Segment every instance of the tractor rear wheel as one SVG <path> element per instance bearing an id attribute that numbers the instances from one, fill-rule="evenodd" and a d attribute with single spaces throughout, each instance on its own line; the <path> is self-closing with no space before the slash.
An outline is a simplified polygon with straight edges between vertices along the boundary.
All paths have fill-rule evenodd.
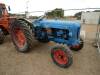
<path id="1" fill-rule="evenodd" d="M 13 43 L 18 51 L 23 52 L 24 53 L 29 51 L 29 50 L 32 46 L 33 40 L 33 36 L 31 31 L 25 22 L 19 21 L 21 20 L 17 20 L 14 22 L 13 23 L 10 28 L 10 32 Z"/>
<path id="2" fill-rule="evenodd" d="M 51 51 L 51 56 L 53 60 L 54 63 L 59 66 L 63 68 L 67 68 L 67 67 L 71 66 L 71 65 L 73 61 L 72 56 L 70 50 L 67 49 L 63 47 L 59 46 L 58 47 L 54 47 Z"/>
<path id="3" fill-rule="evenodd" d="M 80 37 L 80 41 L 79 45 L 71 46 L 69 47 L 71 50 L 78 51 L 82 49 L 84 45 L 83 39 L 81 38 Z"/>
<path id="4" fill-rule="evenodd" d="M 0 27 L 0 43 L 1 45 L 4 41 L 5 36 L 4 33 Z"/>

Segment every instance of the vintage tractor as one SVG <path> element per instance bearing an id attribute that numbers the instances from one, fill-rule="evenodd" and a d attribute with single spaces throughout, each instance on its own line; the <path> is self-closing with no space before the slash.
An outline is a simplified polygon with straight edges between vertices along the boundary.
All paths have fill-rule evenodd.
<path id="1" fill-rule="evenodd" d="M 12 25 L 10 25 L 10 34 L 12 38 L 12 40 L 17 50 L 21 52 L 28 52 L 32 46 L 34 42 L 32 41 L 34 38 L 40 42 L 46 43 L 52 41 L 56 43 L 60 43 L 58 44 L 60 45 L 57 46 L 54 46 L 51 50 L 51 56 L 55 64 L 56 64 L 61 67 L 69 67 L 72 63 L 72 57 L 71 50 L 73 50 L 77 51 L 81 49 L 82 49 L 83 45 L 83 41 L 80 37 L 80 27 L 81 29 L 80 23 L 76 22 L 69 21 L 53 20 L 44 19 L 44 17 L 40 17 L 39 19 L 33 20 L 32 24 L 21 20 L 22 19 L 19 19 L 15 21 L 14 21 Z M 60 44 L 61 44 L 63 44 L 64 46 L 61 45 Z M 65 46 L 65 44 L 66 46 L 65 48 Z"/>
<path id="2" fill-rule="evenodd" d="M 13 22 L 18 18 L 9 16 L 9 14 L 6 8 L 6 5 L 2 3 L 0 3 L 0 44 L 2 44 L 4 42 L 5 36 L 9 34 L 9 27 L 11 24 Z M 9 7 L 9 9 L 10 9 L 10 8 Z"/>
<path id="3" fill-rule="evenodd" d="M 2 44 L 4 42 L 5 36 L 9 34 L 10 33 L 9 31 L 10 25 L 13 25 L 11 24 L 17 20 L 19 19 L 16 17 L 14 16 L 10 16 L 6 8 L 6 5 L 2 3 L 0 3 L 0 44 Z M 27 22 L 30 23 L 28 21 L 24 19 L 21 19 L 19 18 L 21 21 Z M 7 8 L 10 10 L 10 7 Z M 29 25 L 30 25 L 31 24 L 29 24 Z"/>
<path id="4" fill-rule="evenodd" d="M 4 41 L 5 35 L 8 34 L 8 15 L 7 11 L 5 7 L 5 4 L 0 3 L 0 43 L 1 45 Z"/>
<path id="5" fill-rule="evenodd" d="M 50 20 L 44 19 L 44 16 L 39 18 L 35 20 L 34 19 L 32 23 L 28 21 L 25 19 L 19 19 L 15 17 L 10 17 L 5 6 L 5 5 L 0 3 L 0 44 L 3 43 L 5 35 L 8 34 L 10 34 L 14 45 L 17 50 L 24 53 L 29 51 L 32 47 L 34 42 L 33 41 L 34 38 L 39 41 L 45 43 L 52 41 L 59 44 L 60 45 L 54 46 L 51 50 L 51 56 L 55 64 L 56 64 L 61 67 L 65 68 L 70 66 L 71 65 L 73 60 L 72 57 L 71 50 L 73 50 L 77 51 L 81 49 L 82 49 L 83 45 L 83 41 L 80 37 L 80 27 L 81 29 L 80 23 L 76 22 L 69 21 L 55 20 Z M 64 45 L 61 45 L 62 44 Z"/>

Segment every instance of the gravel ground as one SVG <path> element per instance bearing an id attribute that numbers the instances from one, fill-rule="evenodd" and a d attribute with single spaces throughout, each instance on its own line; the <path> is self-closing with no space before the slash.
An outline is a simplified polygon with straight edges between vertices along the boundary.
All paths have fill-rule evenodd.
<path id="1" fill-rule="evenodd" d="M 100 75 L 100 55 L 97 51 L 96 48 L 93 47 L 91 43 L 92 43 L 93 39 L 90 38 L 94 36 L 93 34 L 90 34 L 95 31 L 96 28 L 92 27 L 94 26 L 85 25 L 81 28 L 86 31 L 86 35 L 84 48 L 78 52 L 74 52 L 73 50 L 73 64 L 68 68 L 64 69 L 57 66 L 53 63 L 50 55 L 50 51 L 48 47 L 48 44 L 42 44 L 36 41 L 34 42 L 34 46 L 32 50 L 28 53 L 25 53 L 25 54 L 17 52 L 13 45 L 9 36 L 7 37 L 6 38 L 5 43 L 1 45 L 0 46 L 0 75 Z M 87 35 L 89 35 L 90 39 L 89 39 Z M 91 30 L 92 29 L 94 30 Z"/>

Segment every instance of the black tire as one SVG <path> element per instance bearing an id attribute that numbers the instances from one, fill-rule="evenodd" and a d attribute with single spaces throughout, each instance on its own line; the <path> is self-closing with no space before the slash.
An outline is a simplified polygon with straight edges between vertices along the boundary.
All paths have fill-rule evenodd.
<path id="1" fill-rule="evenodd" d="M 65 47 L 57 46 L 58 47 L 54 47 L 51 51 L 51 56 L 53 60 L 53 62 L 57 65 L 62 68 L 67 68 L 72 65 L 73 61 L 72 55 L 70 50 L 66 49 Z M 65 56 L 67 59 L 63 61 L 66 63 L 62 63 L 62 64 L 57 61 L 55 57 L 55 52 L 57 52 L 57 50 L 60 50 L 64 52 Z M 57 59 L 58 59 L 58 58 L 57 57 Z M 61 58 L 60 59 L 61 61 Z M 63 58 L 62 57 L 62 59 L 63 59 Z"/>
<path id="2" fill-rule="evenodd" d="M 0 44 L 3 44 L 5 37 L 4 33 L 0 27 Z"/>
<path id="3" fill-rule="evenodd" d="M 69 48 L 74 51 L 78 51 L 82 49 L 84 45 L 83 39 L 81 37 L 80 39 L 80 43 L 77 47 L 75 46 L 70 46 Z"/>
<path id="4" fill-rule="evenodd" d="M 10 27 L 10 33 L 13 43 L 14 44 L 16 49 L 17 49 L 17 51 L 24 53 L 30 51 L 30 48 L 32 48 L 33 40 L 33 35 L 31 31 L 27 25 L 28 24 L 23 21 L 17 20 L 15 21 L 14 21 Z M 23 46 L 24 47 L 19 47 L 19 44 L 17 40 L 15 31 L 18 27 L 19 28 L 23 34 L 25 38 L 25 42 Z"/>
<path id="5" fill-rule="evenodd" d="M 18 20 L 27 24 L 27 28 L 28 26 L 30 30 L 33 31 L 34 27 L 33 27 L 32 23 L 31 23 L 28 21 L 24 19 L 18 19 Z"/>

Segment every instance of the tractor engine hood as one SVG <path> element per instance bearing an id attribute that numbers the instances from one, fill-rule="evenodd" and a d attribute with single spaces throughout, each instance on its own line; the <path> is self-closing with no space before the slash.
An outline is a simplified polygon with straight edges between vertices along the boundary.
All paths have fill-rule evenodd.
<path id="1" fill-rule="evenodd" d="M 40 26 L 41 27 L 42 26 L 44 28 L 52 28 L 65 29 L 74 29 L 74 30 L 78 28 L 80 29 L 80 23 L 78 22 L 73 21 L 69 21 L 57 20 L 49 20 L 44 19 L 40 20 L 38 22 L 38 20 L 33 22 L 33 25 L 36 26 Z"/>

